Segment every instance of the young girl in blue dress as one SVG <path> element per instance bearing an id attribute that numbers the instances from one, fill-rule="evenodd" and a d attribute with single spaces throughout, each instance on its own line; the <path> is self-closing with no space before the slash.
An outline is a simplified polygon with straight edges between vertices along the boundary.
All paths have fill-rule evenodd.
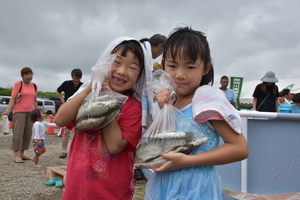
<path id="1" fill-rule="evenodd" d="M 242 160 L 248 157 L 248 148 L 247 143 L 241 131 L 241 119 L 238 114 L 218 88 L 213 88 L 207 84 L 213 81 L 213 75 L 214 75 L 209 46 L 205 35 L 201 32 L 193 30 L 188 27 L 175 29 L 168 39 L 163 54 L 163 62 L 164 70 L 171 75 L 177 86 L 176 93 L 178 98 L 173 105 L 184 114 L 186 119 L 190 120 L 190 127 L 184 127 L 185 131 L 194 131 L 196 137 L 208 137 L 211 139 L 187 155 L 180 153 L 167 154 L 163 153 L 162 156 L 169 161 L 158 168 L 152 169 L 156 172 L 147 182 L 145 199 L 151 199 L 155 200 L 160 199 L 182 199 L 186 200 L 193 199 L 213 200 L 222 199 L 221 184 L 219 177 L 214 165 L 221 165 Z M 155 96 L 161 109 L 165 103 L 170 103 L 170 91 L 164 89 Z M 219 140 L 223 138 L 224 144 L 219 147 Z"/>

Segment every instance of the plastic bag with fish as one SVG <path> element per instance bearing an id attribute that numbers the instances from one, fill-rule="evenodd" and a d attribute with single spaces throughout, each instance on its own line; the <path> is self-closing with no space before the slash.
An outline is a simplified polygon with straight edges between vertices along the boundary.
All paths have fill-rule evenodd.
<path id="1" fill-rule="evenodd" d="M 193 131 L 194 129 L 194 121 L 187 120 L 185 116 L 176 108 L 171 104 L 166 104 L 158 113 L 156 117 L 153 122 L 143 135 L 137 147 L 135 157 L 135 167 L 140 169 L 143 168 L 154 168 L 162 166 L 167 161 L 161 157 L 161 153 L 174 153 L 179 152 L 187 154 L 189 153 L 199 146 L 210 138 L 204 137 L 196 138 Z M 171 94 L 174 94 L 175 88 L 176 90 L 176 85 L 173 80 L 166 72 L 161 70 L 156 70 L 153 75 L 155 88 L 153 88 L 154 93 L 156 93 L 160 90 L 164 88 L 169 88 Z M 170 95 L 173 101 L 177 100 L 176 99 L 175 95 Z"/>
<path id="2" fill-rule="evenodd" d="M 112 90 L 104 90 L 101 88 L 103 82 L 108 76 L 110 72 L 110 67 L 115 57 L 113 54 L 106 59 L 102 61 L 97 63 L 92 69 L 92 73 L 90 81 L 92 81 L 92 92 L 88 95 L 79 108 L 77 112 L 76 119 L 75 130 L 84 130 L 82 131 L 95 130 L 100 129 L 104 127 L 116 117 L 119 113 L 121 109 L 126 102 L 128 97 Z"/>

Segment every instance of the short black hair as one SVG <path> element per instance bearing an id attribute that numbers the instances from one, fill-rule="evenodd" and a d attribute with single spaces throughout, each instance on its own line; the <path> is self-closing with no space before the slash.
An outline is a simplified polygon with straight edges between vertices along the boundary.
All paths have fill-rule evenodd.
<path id="1" fill-rule="evenodd" d="M 290 89 L 285 88 L 285 90 L 284 88 L 281 92 L 282 96 L 288 95 L 290 93 Z"/>
<path id="2" fill-rule="evenodd" d="M 37 119 L 41 117 L 41 111 L 44 112 L 40 109 L 35 109 L 31 112 L 30 117 L 30 118 L 33 123 L 39 120 Z"/>
<path id="3" fill-rule="evenodd" d="M 300 93 L 295 93 L 293 96 L 292 101 L 295 103 L 300 103 Z"/>
<path id="4" fill-rule="evenodd" d="M 71 73 L 71 77 L 75 76 L 79 78 L 83 77 L 82 76 L 82 72 L 81 69 L 77 68 L 76 68 L 72 70 Z"/>
<path id="5" fill-rule="evenodd" d="M 222 76 L 220 80 L 227 79 L 225 80 L 229 80 L 229 78 L 228 77 L 224 75 L 225 76 Z"/>

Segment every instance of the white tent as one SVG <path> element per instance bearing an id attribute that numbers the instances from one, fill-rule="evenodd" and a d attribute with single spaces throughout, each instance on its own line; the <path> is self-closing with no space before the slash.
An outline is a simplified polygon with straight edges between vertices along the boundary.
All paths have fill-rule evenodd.
<path id="1" fill-rule="evenodd" d="M 252 99 L 253 99 L 252 95 L 256 86 L 262 82 L 260 80 L 256 80 L 254 81 L 245 81 L 243 82 L 242 91 L 240 97 L 240 103 L 243 104 L 252 104 Z M 300 92 L 300 79 L 279 79 L 279 82 L 275 84 L 278 86 L 279 91 L 279 93 L 282 89 L 287 88 L 291 90 L 291 93 L 296 93 Z"/>

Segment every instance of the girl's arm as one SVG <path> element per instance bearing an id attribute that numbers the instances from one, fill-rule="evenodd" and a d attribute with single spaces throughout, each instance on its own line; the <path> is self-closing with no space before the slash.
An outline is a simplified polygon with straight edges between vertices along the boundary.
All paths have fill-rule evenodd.
<path id="1" fill-rule="evenodd" d="M 122 131 L 118 123 L 116 117 L 115 119 L 103 128 L 103 134 L 105 141 L 106 144 L 110 153 L 115 154 L 116 154 L 123 150 L 128 143 L 128 141 L 124 138 L 123 137 Z"/>
<path id="2" fill-rule="evenodd" d="M 215 129 L 220 135 L 224 141 L 224 144 L 208 152 L 201 153 L 196 155 L 186 155 L 181 153 L 167 154 L 162 154 L 163 157 L 169 161 L 165 164 L 159 168 L 154 169 L 155 172 L 171 171 L 189 167 L 199 166 L 203 166 L 218 165 L 226 164 L 242 160 L 248 158 L 248 146 L 243 134 L 237 134 L 225 121 L 219 120 L 210 120 L 211 124 L 213 125 Z"/>
<path id="3" fill-rule="evenodd" d="M 77 112 L 82 103 L 91 91 L 91 83 L 88 87 L 71 99 L 65 103 L 60 107 L 55 117 L 55 122 L 58 127 L 63 127 L 67 125 L 68 125 L 75 120 Z"/>

